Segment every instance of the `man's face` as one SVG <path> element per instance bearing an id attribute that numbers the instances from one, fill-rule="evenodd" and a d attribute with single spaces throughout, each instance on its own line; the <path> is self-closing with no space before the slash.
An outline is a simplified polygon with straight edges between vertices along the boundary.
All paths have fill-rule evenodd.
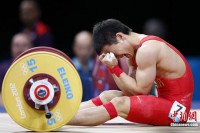
<path id="1" fill-rule="evenodd" d="M 20 16 L 21 20 L 24 24 L 29 26 L 33 24 L 39 17 L 39 12 L 36 6 L 33 2 L 31 2 L 25 1 L 27 2 L 23 2 L 20 6 Z"/>
<path id="2" fill-rule="evenodd" d="M 19 34 L 21 35 L 18 35 L 14 36 L 12 42 L 11 46 L 11 50 L 12 58 L 14 59 L 20 54 L 26 50 L 27 50 L 32 47 L 30 40 L 27 36 L 23 35 Z"/>
<path id="3" fill-rule="evenodd" d="M 92 43 L 92 38 L 90 34 L 86 33 L 81 33 L 78 35 L 77 36 L 75 40 L 74 48 L 74 52 L 77 58 L 82 62 L 87 62 L 91 57 L 92 56 L 94 51 Z"/>
<path id="4" fill-rule="evenodd" d="M 114 53 L 114 54 L 117 58 L 121 58 L 125 56 L 125 57 L 130 58 L 132 58 L 134 53 L 134 50 L 132 46 L 126 38 L 120 38 L 122 37 L 118 38 L 117 39 L 117 43 L 113 44 L 109 44 L 104 46 L 101 52 L 101 54 L 104 53 L 105 53 L 105 54 L 110 52 Z"/>

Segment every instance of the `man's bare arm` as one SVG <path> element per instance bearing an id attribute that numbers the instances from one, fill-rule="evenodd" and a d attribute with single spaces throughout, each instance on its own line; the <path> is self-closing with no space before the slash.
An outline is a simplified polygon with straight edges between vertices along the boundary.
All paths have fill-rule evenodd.
<path id="1" fill-rule="evenodd" d="M 133 65 L 132 60 L 133 59 L 127 58 L 126 62 L 128 66 L 128 76 L 129 76 L 135 79 L 136 75 L 136 70 Z M 118 85 L 117 83 L 121 81 L 117 78 L 116 79 L 114 74 L 112 74 L 112 76 L 115 81 L 119 88 L 123 88 L 122 87 L 119 83 Z M 123 91 L 126 95 L 130 95 L 131 97 L 132 94 L 126 90 L 123 90 Z"/>
<path id="2" fill-rule="evenodd" d="M 138 51 L 137 57 L 136 58 L 138 67 L 137 68 L 136 75 L 135 79 L 125 73 L 122 73 L 119 78 L 114 74 L 112 74 L 115 81 L 119 88 L 128 95 L 149 94 L 147 93 L 149 93 L 155 79 L 156 73 L 156 52 L 152 51 L 150 53 L 148 48 L 147 48 L 144 50 Z"/>

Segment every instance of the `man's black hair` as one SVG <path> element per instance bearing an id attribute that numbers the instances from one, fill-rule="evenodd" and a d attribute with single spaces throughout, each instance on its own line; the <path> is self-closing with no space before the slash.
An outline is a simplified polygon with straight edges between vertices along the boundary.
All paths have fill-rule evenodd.
<path id="1" fill-rule="evenodd" d="M 102 48 L 106 45 L 110 45 L 116 43 L 117 43 L 116 37 L 116 33 L 121 32 L 128 35 L 132 30 L 132 29 L 118 20 L 114 19 L 106 19 L 108 20 L 104 20 L 94 25 L 93 30 L 93 37 L 94 47 L 98 55 L 99 53 L 100 55 Z"/>

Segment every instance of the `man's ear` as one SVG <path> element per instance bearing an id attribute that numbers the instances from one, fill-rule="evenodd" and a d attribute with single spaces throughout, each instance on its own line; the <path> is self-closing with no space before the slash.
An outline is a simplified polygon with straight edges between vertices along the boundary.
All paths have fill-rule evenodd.
<path id="1" fill-rule="evenodd" d="M 124 34 L 122 32 L 118 32 L 117 34 L 116 32 L 116 38 L 118 42 L 122 43 L 124 39 Z"/>

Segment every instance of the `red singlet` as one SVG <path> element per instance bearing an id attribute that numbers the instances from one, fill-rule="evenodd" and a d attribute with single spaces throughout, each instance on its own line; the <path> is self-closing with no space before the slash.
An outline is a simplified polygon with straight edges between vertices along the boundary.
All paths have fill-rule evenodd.
<path id="1" fill-rule="evenodd" d="M 188 63 L 184 57 L 175 47 L 171 45 L 167 42 L 160 38 L 156 36 L 148 36 L 143 38 L 140 42 L 140 47 L 145 41 L 152 40 L 156 40 L 162 42 L 163 42 L 167 45 L 173 50 L 181 57 L 185 64 L 186 68 L 185 72 L 182 77 L 176 78 L 168 78 L 156 77 L 155 81 L 156 83 L 156 88 L 158 93 L 158 97 L 149 95 L 145 95 L 131 96 L 130 99 L 131 104 L 130 111 L 128 115 L 127 120 L 134 122 L 147 124 L 158 125 L 168 125 L 173 121 L 168 116 L 171 108 L 174 101 L 177 101 L 182 104 L 186 107 L 186 113 L 188 114 L 190 110 L 192 99 L 194 87 L 194 84 L 192 72 Z M 133 59 L 133 65 L 134 63 L 136 68 L 137 63 L 136 65 L 135 59 Z"/>

